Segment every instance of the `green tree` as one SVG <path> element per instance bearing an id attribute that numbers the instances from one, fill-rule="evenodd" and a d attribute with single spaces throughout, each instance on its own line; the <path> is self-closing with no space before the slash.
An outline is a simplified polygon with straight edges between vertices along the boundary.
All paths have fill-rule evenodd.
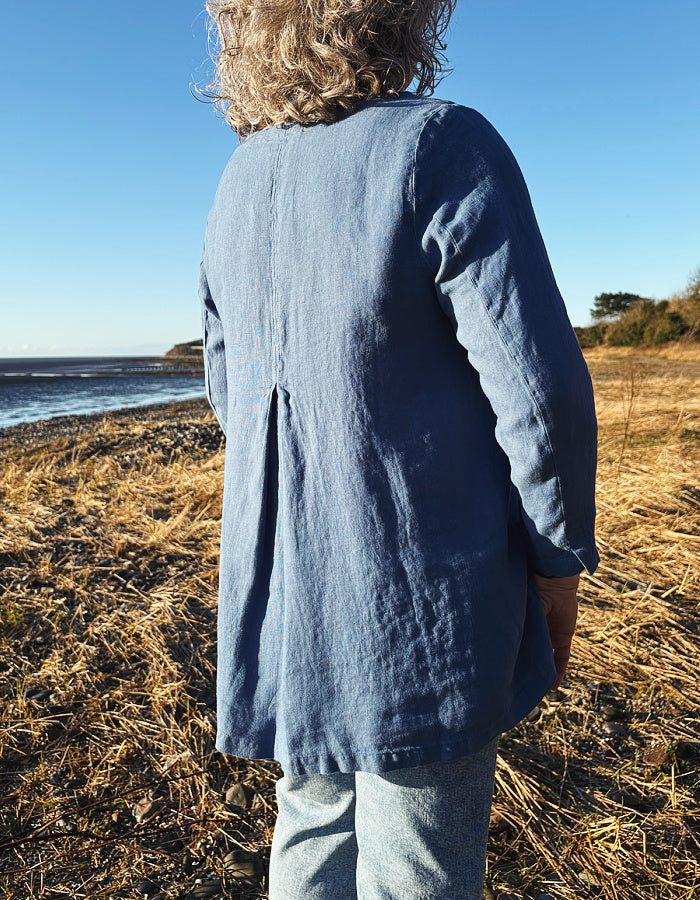
<path id="1" fill-rule="evenodd" d="M 597 346 L 604 343 L 606 327 L 608 326 L 604 323 L 597 323 L 599 324 L 584 327 L 574 326 L 574 330 L 581 348 L 589 348 Z"/>
<path id="2" fill-rule="evenodd" d="M 590 311 L 591 316 L 596 320 L 608 318 L 613 318 L 624 313 L 637 303 L 645 299 L 637 295 L 624 292 L 618 292 L 614 293 L 601 293 L 594 298 L 593 305 Z"/>

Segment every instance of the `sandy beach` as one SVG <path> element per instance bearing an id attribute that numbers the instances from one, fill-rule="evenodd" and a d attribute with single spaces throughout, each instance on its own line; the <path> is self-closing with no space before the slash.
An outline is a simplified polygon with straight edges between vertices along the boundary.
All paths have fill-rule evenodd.
<path id="1" fill-rule="evenodd" d="M 197 400 L 88 416 L 65 417 L 0 430 L 0 892 L 3 897 L 266 897 L 266 864 L 275 816 L 274 783 L 280 773 L 276 763 L 239 760 L 215 752 L 216 583 L 224 452 L 222 435 L 205 401 Z M 501 741 L 484 896 L 528 900 L 687 898 L 700 894 L 700 693 L 696 671 L 700 650 L 700 354 L 676 358 L 595 351 L 587 355 L 596 391 L 600 430 L 598 509 L 601 565 L 595 575 L 582 577 L 580 619 L 568 680 Z"/>

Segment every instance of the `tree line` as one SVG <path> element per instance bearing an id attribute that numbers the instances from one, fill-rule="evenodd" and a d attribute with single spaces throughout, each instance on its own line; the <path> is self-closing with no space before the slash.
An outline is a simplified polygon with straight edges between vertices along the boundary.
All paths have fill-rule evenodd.
<path id="1" fill-rule="evenodd" d="M 595 297 L 590 312 L 594 325 L 574 328 L 581 347 L 586 348 L 604 344 L 615 346 L 654 346 L 677 341 L 700 341 L 700 268 L 698 268 L 683 291 L 667 299 L 658 301 L 626 292 L 602 293 Z"/>

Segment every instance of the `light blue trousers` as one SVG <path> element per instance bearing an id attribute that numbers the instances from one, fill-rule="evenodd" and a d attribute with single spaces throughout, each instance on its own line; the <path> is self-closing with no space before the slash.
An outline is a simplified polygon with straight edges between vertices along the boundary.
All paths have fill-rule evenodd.
<path id="1" fill-rule="evenodd" d="M 481 900 L 498 738 L 478 753 L 445 762 L 381 774 L 359 773 L 283 777 L 277 782 L 278 817 L 271 847 L 269 900 Z"/>

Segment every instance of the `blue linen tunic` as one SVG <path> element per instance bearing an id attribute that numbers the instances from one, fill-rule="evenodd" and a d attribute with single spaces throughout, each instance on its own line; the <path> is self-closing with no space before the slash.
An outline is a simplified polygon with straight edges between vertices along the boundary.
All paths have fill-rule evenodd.
<path id="1" fill-rule="evenodd" d="M 421 765 L 477 751 L 533 708 L 556 680 L 552 651 L 532 571 L 551 577 L 595 570 L 594 513 L 596 426 L 590 378 L 554 279 L 520 170 L 502 138 L 482 116 L 467 107 L 404 93 L 397 98 L 365 101 L 335 124 L 276 126 L 253 134 L 237 147 L 223 175 L 207 222 L 200 280 L 208 396 L 226 437 L 219 585 L 216 749 L 235 756 L 279 759 L 285 774 L 386 770 Z"/>

